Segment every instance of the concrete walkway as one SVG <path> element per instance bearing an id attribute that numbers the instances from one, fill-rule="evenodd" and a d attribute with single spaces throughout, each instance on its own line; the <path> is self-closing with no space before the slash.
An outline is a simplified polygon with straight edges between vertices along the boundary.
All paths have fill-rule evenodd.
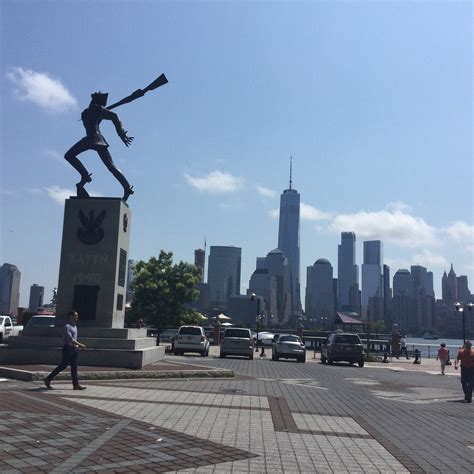
<path id="1" fill-rule="evenodd" d="M 212 473 L 233 472 L 270 473 L 472 472 L 474 447 L 472 405 L 460 403 L 461 391 L 457 373 L 450 366 L 445 377 L 436 375 L 439 368 L 435 360 L 423 360 L 419 366 L 400 359 L 387 364 L 371 363 L 362 368 L 342 364 L 324 365 L 309 356 L 305 364 L 289 361 L 273 362 L 269 356 L 251 361 L 240 358 L 219 359 L 214 347 L 210 357 L 168 355 L 162 364 L 205 374 L 211 370 L 225 370 L 235 373 L 234 378 L 203 378 L 92 380 L 86 382 L 87 390 L 73 391 L 69 381 L 57 381 L 50 392 L 39 382 L 2 381 L 0 387 L 2 404 L 0 422 L 0 472 L 175 472 Z M 451 442 L 439 443 L 440 434 Z"/>

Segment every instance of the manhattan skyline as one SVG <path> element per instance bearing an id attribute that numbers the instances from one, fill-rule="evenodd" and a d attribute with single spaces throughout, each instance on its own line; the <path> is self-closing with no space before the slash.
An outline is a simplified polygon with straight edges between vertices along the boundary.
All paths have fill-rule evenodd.
<path id="1" fill-rule="evenodd" d="M 135 141 L 126 149 L 104 123 L 114 159 L 136 189 L 129 202 L 132 212 L 130 259 L 147 259 L 162 249 L 173 251 L 176 260 L 193 261 L 193 250 L 202 245 L 204 234 L 209 245 L 242 247 L 241 294 L 245 292 L 257 258 L 278 246 L 278 197 L 287 184 L 289 156 L 293 155 L 293 182 L 301 197 L 300 258 L 301 298 L 304 302 L 305 268 L 320 258 L 329 259 L 337 277 L 337 248 L 341 232 L 356 232 L 356 265 L 362 266 L 362 241 L 381 240 L 392 277 L 397 270 L 420 264 L 433 271 L 436 296 L 441 297 L 441 276 L 453 261 L 457 275 L 466 275 L 473 283 L 472 105 L 472 6 L 470 2 L 442 3 L 343 2 L 306 4 L 260 3 L 139 3 L 79 2 L 7 1 L 2 2 L 2 100 L 0 198 L 0 263 L 13 263 L 21 272 L 21 304 L 26 307 L 31 284 L 45 286 L 45 302 L 50 299 L 52 288 L 57 286 L 64 198 L 72 194 L 77 175 L 62 157 L 70 144 L 81 137 L 80 111 L 88 105 L 92 91 L 108 91 L 112 103 L 165 72 L 170 82 L 164 89 L 120 109 L 120 116 Z M 93 154 L 85 153 L 84 159 L 94 176 L 92 191 L 103 196 L 120 196 L 122 192 Z M 105 28 L 102 21 L 112 15 L 114 26 Z"/>

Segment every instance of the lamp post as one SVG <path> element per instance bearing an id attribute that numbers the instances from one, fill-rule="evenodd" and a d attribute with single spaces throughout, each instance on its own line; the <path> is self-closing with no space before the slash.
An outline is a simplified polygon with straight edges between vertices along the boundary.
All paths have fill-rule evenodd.
<path id="1" fill-rule="evenodd" d="M 464 303 L 456 302 L 454 306 L 456 311 L 462 313 L 462 319 L 463 339 L 463 343 L 467 342 L 466 341 L 465 324 L 465 314 L 468 310 L 470 314 L 474 304 L 470 302 L 468 303 Z"/>
<path id="2" fill-rule="evenodd" d="M 258 336 L 259 332 L 260 312 L 260 301 L 256 294 L 252 292 L 251 297 L 251 301 L 255 301 L 256 297 L 257 299 L 257 303 L 256 322 L 256 337 L 255 352 L 258 352 Z"/>
<path id="3" fill-rule="evenodd" d="M 325 316 L 323 316 L 319 318 L 321 319 L 323 326 L 323 330 L 325 333 L 326 329 L 326 320 L 329 318 Z"/>
<path id="4" fill-rule="evenodd" d="M 260 356 L 261 357 L 266 357 L 264 344 L 262 339 L 261 349 Z M 259 316 L 259 320 L 262 321 L 262 320 L 266 321 L 266 315 L 264 314 L 260 315 Z M 262 322 L 262 327 L 264 326 L 264 322 Z"/>

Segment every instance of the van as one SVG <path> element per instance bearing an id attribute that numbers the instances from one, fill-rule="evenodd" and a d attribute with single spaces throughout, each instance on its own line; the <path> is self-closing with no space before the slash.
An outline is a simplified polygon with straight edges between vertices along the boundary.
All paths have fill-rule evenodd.
<path id="1" fill-rule="evenodd" d="M 203 356 L 208 356 L 209 352 L 209 342 L 202 327 L 196 326 L 181 326 L 174 340 L 174 355 L 182 355 L 186 352 L 196 352 Z"/>
<path id="2" fill-rule="evenodd" d="M 254 349 L 254 345 L 250 329 L 244 328 L 227 328 L 222 339 L 220 350 L 220 357 L 224 358 L 228 355 L 246 356 L 251 360 L 253 360 Z"/>

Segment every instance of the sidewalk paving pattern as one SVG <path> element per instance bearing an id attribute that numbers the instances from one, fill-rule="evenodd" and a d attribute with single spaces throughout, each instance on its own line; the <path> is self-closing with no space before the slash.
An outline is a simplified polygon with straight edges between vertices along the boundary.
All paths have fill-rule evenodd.
<path id="1" fill-rule="evenodd" d="M 273 362 L 269 360 L 170 358 L 170 364 L 185 360 L 190 365 L 231 369 L 238 375 L 233 379 L 102 380 L 90 382 L 85 392 L 72 391 L 69 382 L 56 382 L 54 391 L 46 391 L 37 383 L 16 382 L 1 386 L 0 449 L 0 472 L 16 473 L 25 472 L 272 472 L 279 473 L 348 472 L 473 472 L 473 412 L 471 406 L 451 402 L 460 398 L 459 377 L 438 377 L 416 368 L 416 372 L 349 367 L 343 364 L 330 367 L 314 363 Z M 439 432 L 448 437 L 449 443 L 439 443 Z"/>

